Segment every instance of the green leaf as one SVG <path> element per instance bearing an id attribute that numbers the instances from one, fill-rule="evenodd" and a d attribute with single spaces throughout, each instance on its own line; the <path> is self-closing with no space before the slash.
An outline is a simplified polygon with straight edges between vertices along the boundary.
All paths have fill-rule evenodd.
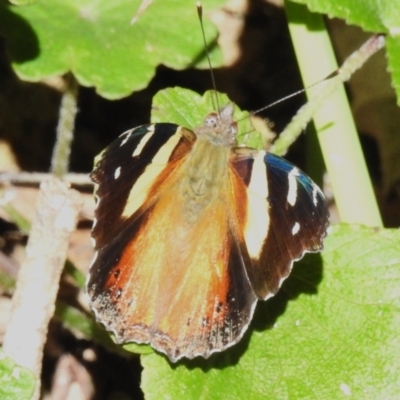
<path id="1" fill-rule="evenodd" d="M 120 98 L 147 86 L 154 75 L 156 66 L 162 64 L 177 69 L 187 68 L 191 66 L 206 65 L 200 27 L 195 4 L 184 0 L 154 0 L 134 24 L 130 24 L 142 1 L 123 0 L 111 1 L 103 0 L 53 0 L 51 6 L 45 1 L 23 6 L 10 6 L 0 5 L 0 33 L 6 38 L 7 46 L 14 70 L 21 78 L 30 81 L 37 81 L 50 76 L 59 75 L 72 71 L 80 84 L 86 86 L 95 86 L 99 94 L 110 99 Z M 206 20 L 205 29 L 208 43 L 214 43 L 216 36 L 216 28 Z M 220 64 L 220 54 L 217 46 L 210 47 L 213 66 Z M 204 0 L 204 7 L 206 11 L 219 6 L 223 0 Z"/>
<path id="2" fill-rule="evenodd" d="M 215 111 L 228 103 L 232 103 L 226 95 L 212 91 L 207 92 L 202 96 L 190 90 L 179 88 L 170 88 L 158 92 L 153 99 L 151 123 L 167 122 L 174 123 L 185 127 L 192 130 L 201 125 L 205 117 L 211 112 Z M 247 146 L 255 148 L 263 148 L 260 134 L 256 133 L 254 127 L 251 125 L 248 113 L 240 110 L 235 104 L 235 111 L 234 118 L 238 123 L 238 142 Z"/>
<path id="3" fill-rule="evenodd" d="M 64 269 L 64 273 L 71 277 L 76 286 L 81 289 L 84 289 L 86 280 L 86 276 L 78 269 L 76 267 L 71 261 L 67 259 L 65 263 Z"/>
<path id="4" fill-rule="evenodd" d="M 22 232 L 29 232 L 31 224 L 30 223 L 16 208 L 14 208 L 12 204 L 8 203 L 6 203 L 1 206 L 7 214 L 9 216 L 10 220 L 14 222 Z"/>
<path id="5" fill-rule="evenodd" d="M 17 400 L 31 399 L 36 383 L 34 375 L 31 371 L 18 365 L 10 358 L 6 357 L 0 348 L 0 399 Z"/>
<path id="6" fill-rule="evenodd" d="M 287 145 L 287 141 L 293 136 L 292 130 L 298 134 L 299 128 L 303 130 L 306 116 L 312 117 L 332 187 L 338 212 L 342 222 L 351 223 L 359 223 L 369 226 L 382 226 L 382 221 L 356 127 L 344 87 L 338 78 L 333 78 L 321 83 L 321 89 L 316 86 L 312 87 L 318 76 L 322 77 L 327 75 L 338 68 L 330 39 L 321 15 L 310 12 L 305 6 L 288 2 L 285 9 L 289 23 L 289 27 L 299 66 L 308 97 L 310 101 L 299 111 L 277 139 L 273 147 L 275 151 L 279 150 L 278 143 Z M 317 145 L 310 152 L 308 165 L 314 168 L 315 153 L 320 152 Z M 348 56 L 344 70 L 357 59 L 358 63 L 362 58 L 354 53 Z M 322 165 L 313 175 L 322 183 Z M 312 135 L 307 137 L 308 142 L 316 141 Z M 360 202 L 361 197 L 364 201 Z"/>
<path id="7" fill-rule="evenodd" d="M 0 270 L 0 287 L 1 291 L 11 294 L 15 288 L 16 283 L 16 279 L 11 276 L 6 272 L 2 270 Z"/>
<path id="8" fill-rule="evenodd" d="M 137 354 L 145 355 L 153 353 L 154 351 L 150 345 L 134 343 L 135 342 L 131 342 L 123 345 L 123 349 L 130 352 Z"/>
<path id="9" fill-rule="evenodd" d="M 309 255 L 295 265 L 292 274 L 284 284 L 278 295 L 268 301 L 259 304 L 252 325 L 241 342 L 227 351 L 214 355 L 207 360 L 198 359 L 182 361 L 174 365 L 169 363 L 164 356 L 154 354 L 141 357 L 143 367 L 142 388 L 147 399 L 179 398 L 192 399 L 342 399 L 350 396 L 357 399 L 394 399 L 400 397 L 400 384 L 398 366 L 400 355 L 400 344 L 398 338 L 400 322 L 400 300 L 399 291 L 400 269 L 400 230 L 380 230 L 358 226 L 335 226 L 328 238 L 322 255 Z"/>
<path id="10" fill-rule="evenodd" d="M 61 301 L 57 301 L 54 316 L 58 321 L 62 322 L 65 327 L 75 333 L 79 337 L 83 337 L 92 340 L 106 349 L 111 352 L 118 353 L 124 357 L 128 354 L 126 350 L 139 354 L 147 354 L 154 351 L 150 346 L 131 343 L 124 346 L 121 346 L 115 343 L 113 335 L 108 333 L 103 327 L 103 326 L 95 321 L 92 315 L 84 313 L 76 308 Z"/>
<path id="11" fill-rule="evenodd" d="M 73 307 L 63 302 L 59 301 L 56 304 L 55 314 L 54 314 L 55 318 L 62 322 L 66 328 L 70 329 L 71 331 L 79 333 L 79 336 L 83 336 L 86 338 L 92 338 L 98 343 L 109 349 L 116 351 L 118 348 L 113 342 L 110 337 L 100 324 L 96 323 L 92 317 Z"/>
<path id="12" fill-rule="evenodd" d="M 400 39 L 398 35 L 396 36 L 388 36 L 386 39 L 386 50 L 388 61 L 388 69 L 391 73 L 393 87 L 395 88 L 397 96 L 397 104 L 400 105 L 400 44 Z"/>
<path id="13" fill-rule="evenodd" d="M 399 66 L 400 54 L 400 38 L 399 34 L 400 8 L 400 1 L 364 0 L 351 0 L 353 1 L 343 0 L 336 1 L 328 0 L 290 0 L 297 3 L 305 4 L 311 11 L 329 15 L 329 16 L 343 19 L 349 24 L 357 25 L 366 31 L 378 33 L 387 33 L 387 54 L 389 66 L 389 70 L 392 74 L 392 81 L 397 93 L 398 105 L 400 97 L 400 70 Z"/>
<path id="14" fill-rule="evenodd" d="M 304 4 L 312 11 L 320 13 L 327 14 L 332 17 L 340 18 L 345 20 L 350 24 L 357 25 L 368 31 L 375 32 L 386 32 L 389 27 L 391 18 L 388 18 L 389 14 L 398 8 L 397 2 L 383 2 L 379 0 L 354 0 L 350 1 L 346 0 L 333 1 L 329 0 L 291 0 L 294 2 Z M 397 19 L 396 24 L 398 24 L 399 19 Z"/>

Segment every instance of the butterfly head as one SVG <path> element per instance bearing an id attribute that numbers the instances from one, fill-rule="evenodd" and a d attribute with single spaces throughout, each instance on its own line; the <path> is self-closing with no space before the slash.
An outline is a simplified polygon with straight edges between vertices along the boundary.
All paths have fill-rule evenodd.
<path id="1" fill-rule="evenodd" d="M 217 146 L 232 147 L 236 144 L 236 139 L 238 128 L 236 121 L 233 120 L 234 108 L 234 104 L 228 103 L 218 112 L 213 112 L 207 115 L 204 120 L 202 125 L 195 130 L 196 135 L 199 137 L 203 137 Z"/>

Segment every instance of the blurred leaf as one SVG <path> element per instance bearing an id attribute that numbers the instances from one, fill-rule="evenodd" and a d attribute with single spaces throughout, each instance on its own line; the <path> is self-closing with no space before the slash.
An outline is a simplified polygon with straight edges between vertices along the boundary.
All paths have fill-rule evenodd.
<path id="1" fill-rule="evenodd" d="M 31 371 L 16 364 L 12 359 L 5 356 L 0 348 L 0 399 L 17 400 L 31 399 L 36 384 L 34 375 Z"/>
<path id="2" fill-rule="evenodd" d="M 78 333 L 78 336 L 83 336 L 86 338 L 93 338 L 97 342 L 108 348 L 114 348 L 115 346 L 107 333 L 100 325 L 96 323 L 92 317 L 73 307 L 59 300 L 56 305 L 54 316 L 66 326 L 69 329 Z"/>
<path id="3" fill-rule="evenodd" d="M 1 206 L 8 215 L 11 221 L 13 221 L 18 227 L 22 232 L 28 233 L 30 229 L 31 225 L 29 221 L 15 208 L 14 208 L 10 202 L 6 203 L 1 205 Z"/>
<path id="4" fill-rule="evenodd" d="M 3 291 L 7 293 L 12 293 L 15 287 L 16 283 L 16 282 L 15 278 L 14 278 L 7 273 L 0 269 L 0 287 L 1 291 Z"/>
<path id="5" fill-rule="evenodd" d="M 21 79 L 35 81 L 72 71 L 80 84 L 84 86 L 95 86 L 99 94 L 110 99 L 120 98 L 147 86 L 155 73 L 155 68 L 160 64 L 177 69 L 206 65 L 200 27 L 195 4 L 184 0 L 172 0 L 168 1 L 154 0 L 132 26 L 131 22 L 141 2 L 124 0 L 111 1 L 103 0 L 53 0 L 50 7 L 46 1 L 23 6 L 10 6 L 0 5 L 0 34 L 5 37 L 13 67 Z M 213 66 L 220 64 L 220 54 L 215 42 L 217 33 L 215 27 L 207 21 L 205 25 L 206 35 L 210 48 Z M 204 10 L 210 10 L 223 4 L 222 0 L 204 0 Z"/>
<path id="6" fill-rule="evenodd" d="M 86 280 L 86 276 L 79 270 L 75 267 L 75 266 L 70 260 L 66 260 L 66 262 L 64 268 L 64 273 L 65 273 L 71 277 L 75 283 L 80 289 L 84 289 Z"/>

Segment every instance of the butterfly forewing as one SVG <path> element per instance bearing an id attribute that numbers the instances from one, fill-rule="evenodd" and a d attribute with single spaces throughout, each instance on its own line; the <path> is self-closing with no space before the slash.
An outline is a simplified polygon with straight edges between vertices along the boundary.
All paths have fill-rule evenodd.
<path id="1" fill-rule="evenodd" d="M 101 248 L 109 243 L 121 231 L 121 227 L 129 216 L 137 209 L 144 204 L 150 205 L 148 189 L 165 169 L 166 165 L 170 164 L 167 172 L 171 171 L 172 161 L 178 160 L 189 151 L 195 139 L 194 133 L 169 122 L 155 125 L 144 125 L 126 132 L 121 135 L 108 147 L 104 150 L 99 161 L 90 176 L 97 185 L 96 196 L 97 202 L 95 214 L 95 224 L 92 231 L 96 249 Z M 135 193 L 131 193 L 134 186 L 140 186 Z"/>

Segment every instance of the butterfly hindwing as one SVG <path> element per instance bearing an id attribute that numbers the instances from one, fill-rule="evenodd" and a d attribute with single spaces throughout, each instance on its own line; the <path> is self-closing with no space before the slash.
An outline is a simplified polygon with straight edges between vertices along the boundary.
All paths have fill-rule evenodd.
<path id="1" fill-rule="evenodd" d="M 244 158 L 242 154 L 234 164 L 236 170 L 248 187 L 248 197 L 252 205 L 249 209 L 248 217 L 242 224 L 247 247 L 250 251 L 250 260 L 247 265 L 247 271 L 254 291 L 260 299 L 266 299 L 276 294 L 284 279 L 289 275 L 294 261 L 300 259 L 307 252 L 315 252 L 322 249 L 322 243 L 329 221 L 329 214 L 323 194 L 316 184 L 305 174 L 291 163 L 282 158 L 269 153 L 262 152 L 256 153 L 252 149 L 248 158 Z"/>

